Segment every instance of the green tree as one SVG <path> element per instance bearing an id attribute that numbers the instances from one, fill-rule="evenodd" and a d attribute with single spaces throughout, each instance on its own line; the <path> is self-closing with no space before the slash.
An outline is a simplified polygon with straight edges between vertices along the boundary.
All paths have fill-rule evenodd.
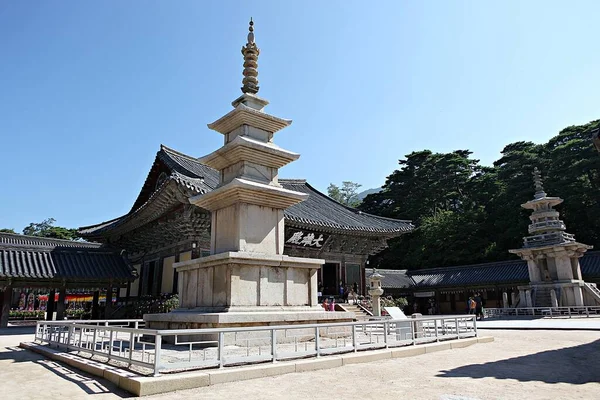
<path id="1" fill-rule="evenodd" d="M 564 129 L 546 143 L 540 144 L 523 141 L 509 144 L 502 150 L 500 158 L 490 167 L 479 166 L 477 161 L 470 158 L 470 151 L 463 150 L 442 154 L 427 150 L 411 153 L 399 162 L 401 167 L 389 176 L 381 192 L 367 196 L 361 205 L 362 210 L 382 216 L 413 220 L 418 226 L 413 232 L 389 241 L 389 248 L 374 259 L 381 267 L 400 268 L 435 267 L 504 260 L 514 258 L 507 250 L 522 247 L 522 237 L 527 235 L 530 213 L 520 206 L 533 198 L 532 170 L 537 167 L 543 172 L 545 191 L 551 196 L 564 198 L 565 202 L 557 207 L 570 233 L 574 233 L 578 241 L 600 247 L 600 159 L 592 141 L 595 130 L 600 129 L 600 119 L 581 126 L 572 126 Z"/>
<path id="2" fill-rule="evenodd" d="M 600 244 L 600 208 L 598 204 L 600 197 L 600 159 L 591 139 L 594 131 L 600 127 L 600 119 L 581 126 L 571 126 L 564 129 L 546 143 L 544 148 L 550 161 L 544 173 L 544 184 L 545 190 L 549 195 L 558 196 L 564 199 L 564 203 L 557 207 L 561 212 L 561 218 L 565 221 L 568 231 L 575 234 L 578 241 L 593 245 L 597 248 Z"/>
<path id="3" fill-rule="evenodd" d="M 0 233 L 8 233 L 15 234 L 17 233 L 13 230 L 15 229 L 9 228 L 2 228 L 4 229 L 0 229 Z"/>
<path id="4" fill-rule="evenodd" d="M 361 202 L 358 196 L 358 189 L 363 185 L 349 181 L 343 181 L 341 188 L 336 185 L 331 183 L 327 189 L 329 197 L 344 205 L 351 207 L 357 207 Z"/>
<path id="5" fill-rule="evenodd" d="M 49 218 L 39 223 L 31 223 L 23 229 L 23 234 L 25 235 L 45 237 L 51 238 L 71 240 L 75 240 L 80 237 L 78 234 L 76 229 L 72 229 L 61 227 L 54 226 L 55 219 Z"/>
<path id="6" fill-rule="evenodd" d="M 477 160 L 470 158 L 471 151 L 465 150 L 459 150 L 449 153 L 433 153 L 427 150 L 407 154 L 406 158 L 399 161 L 401 167 L 388 176 L 385 184 L 380 192 L 368 195 L 364 200 L 360 208 L 365 211 L 389 217 L 412 220 L 418 224 L 424 218 L 445 210 L 460 212 L 470 208 L 472 204 L 470 197 L 472 188 L 470 184 L 471 178 L 482 170 Z"/>

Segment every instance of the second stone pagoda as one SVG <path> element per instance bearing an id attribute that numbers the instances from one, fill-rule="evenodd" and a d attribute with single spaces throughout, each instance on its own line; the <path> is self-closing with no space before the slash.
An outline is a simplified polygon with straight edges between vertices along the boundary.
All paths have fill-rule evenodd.
<path id="1" fill-rule="evenodd" d="M 306 199 L 308 195 L 283 188 L 278 182 L 278 169 L 298 159 L 300 155 L 281 148 L 273 142 L 275 133 L 290 125 L 291 121 L 266 114 L 263 109 L 269 102 L 258 97 L 257 60 L 260 52 L 254 40 L 253 24 L 251 20 L 247 43 L 242 49 L 244 63 L 242 95 L 233 102 L 233 110 L 207 126 L 224 135 L 224 146 L 198 160 L 219 171 L 220 178 L 219 187 L 208 193 L 190 198 L 191 203 L 211 212 L 211 256 L 177 263 L 175 267 L 179 275 L 180 308 L 173 313 L 145 315 L 150 327 L 164 329 L 273 324 L 351 321 L 353 314 L 343 312 L 325 312 L 317 301 L 317 272 L 325 261 L 321 259 L 298 258 L 284 255 L 284 209 Z"/>

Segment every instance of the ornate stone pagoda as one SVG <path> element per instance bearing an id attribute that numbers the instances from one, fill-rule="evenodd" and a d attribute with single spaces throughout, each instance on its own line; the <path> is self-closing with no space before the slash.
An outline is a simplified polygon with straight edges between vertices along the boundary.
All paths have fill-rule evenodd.
<path id="1" fill-rule="evenodd" d="M 564 202 L 559 197 L 548 197 L 543 188 L 540 172 L 536 167 L 533 172 L 535 191 L 534 198 L 521 206 L 534 211 L 530 217 L 531 223 L 528 229 L 530 236 L 525 237 L 523 248 L 509 251 L 527 261 L 530 281 L 529 286 L 519 286 L 520 307 L 548 307 L 593 305 L 600 304 L 600 297 L 596 286 L 583 281 L 579 259 L 591 246 L 580 243 L 575 240 L 574 235 L 566 232 L 566 227 L 559 214 L 553 207 Z"/>
<path id="2" fill-rule="evenodd" d="M 254 40 L 253 25 L 251 20 L 247 44 L 242 50 L 244 65 L 243 94 L 232 103 L 234 109 L 207 127 L 224 135 L 224 145 L 212 153 L 200 158 L 199 162 L 217 170 L 219 175 L 218 187 L 211 191 L 191 197 L 190 204 L 211 211 L 211 256 L 175 263 L 179 278 L 180 309 L 170 314 L 145 315 L 145 319 L 151 328 L 207 327 L 318 322 L 328 320 L 350 321 L 354 316 L 350 313 L 326 313 L 317 302 L 317 273 L 326 260 L 320 259 L 291 257 L 283 254 L 285 240 L 284 209 L 309 198 L 305 193 L 284 188 L 278 181 L 278 169 L 299 158 L 298 154 L 282 149 L 273 142 L 274 134 L 292 122 L 267 114 L 263 108 L 269 103 L 258 96 L 257 61 L 259 51 Z"/>

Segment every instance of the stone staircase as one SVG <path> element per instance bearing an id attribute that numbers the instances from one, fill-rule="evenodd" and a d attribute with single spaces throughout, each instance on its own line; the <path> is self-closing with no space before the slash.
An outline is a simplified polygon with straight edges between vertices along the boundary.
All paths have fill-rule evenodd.
<path id="1" fill-rule="evenodd" d="M 551 289 L 543 288 L 538 288 L 535 293 L 534 306 L 535 307 L 551 307 L 552 305 L 551 297 L 550 292 Z"/>
<path id="2" fill-rule="evenodd" d="M 595 283 L 592 283 L 586 282 L 584 288 L 585 291 L 588 296 L 589 297 L 595 301 L 597 305 L 600 305 L 600 290 Z"/>
<path id="3" fill-rule="evenodd" d="M 356 315 L 355 320 L 359 321 L 368 320 L 372 315 L 362 308 L 357 305 L 353 304 L 345 303 L 336 303 L 336 310 L 338 306 L 340 308 L 344 311 L 353 313 Z"/>

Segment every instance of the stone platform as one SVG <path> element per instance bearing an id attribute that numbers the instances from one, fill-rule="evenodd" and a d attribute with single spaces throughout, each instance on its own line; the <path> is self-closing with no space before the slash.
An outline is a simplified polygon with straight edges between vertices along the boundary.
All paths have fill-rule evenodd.
<path id="1" fill-rule="evenodd" d="M 250 311 L 244 310 L 215 313 L 206 313 L 191 311 L 177 311 L 167 314 L 148 314 L 143 317 L 148 328 L 162 330 L 187 329 L 223 328 L 244 327 L 277 326 L 286 325 L 293 329 L 293 325 L 344 322 L 352 322 L 355 316 L 352 312 L 326 312 L 318 305 L 317 307 L 306 307 L 302 310 L 289 310 L 293 307 L 279 309 L 275 307 L 270 307 L 271 311 L 256 311 L 256 307 Z M 253 340 L 257 345 L 264 336 L 264 331 L 247 332 L 243 337 L 233 334 L 225 334 L 225 345 L 233 345 L 240 340 Z M 213 341 L 215 346 L 218 339 L 218 334 L 205 334 L 201 335 L 183 335 L 178 337 L 178 341 Z M 304 336 L 314 337 L 314 329 L 308 328 L 301 331 L 295 331 L 295 336 L 300 337 Z M 278 342 L 285 343 L 287 337 L 278 337 Z M 320 334 L 326 337 L 327 333 L 321 330 Z M 290 337 L 288 341 L 294 341 L 294 337 Z M 271 338 L 263 338 L 268 342 Z"/>

